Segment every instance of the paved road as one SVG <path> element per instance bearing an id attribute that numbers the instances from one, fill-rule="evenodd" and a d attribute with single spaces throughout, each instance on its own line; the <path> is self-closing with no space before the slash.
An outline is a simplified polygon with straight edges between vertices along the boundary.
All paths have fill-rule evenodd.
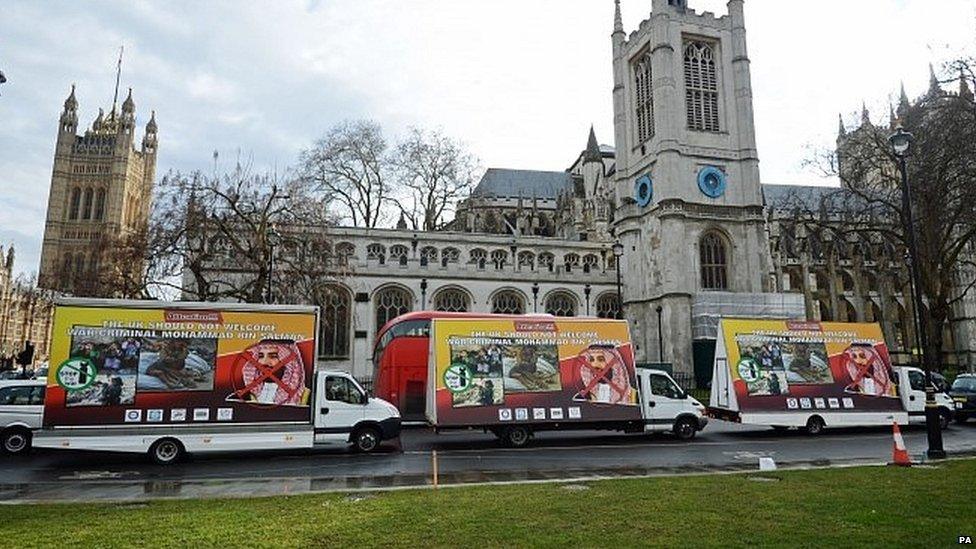
<path id="1" fill-rule="evenodd" d="M 780 466 L 830 465 L 885 462 L 891 459 L 892 437 L 889 428 L 832 430 L 815 439 L 795 431 L 786 433 L 713 421 L 695 441 L 684 443 L 665 435 L 621 435 L 596 432 L 542 433 L 528 449 L 501 449 L 493 437 L 476 431 L 435 434 L 426 429 L 406 429 L 399 444 L 388 445 L 375 455 L 357 455 L 338 450 L 319 450 L 296 453 L 265 452 L 249 454 L 199 456 L 179 465 L 164 467 L 148 464 L 143 456 L 46 451 L 38 451 L 26 457 L 0 457 L 0 502 L 36 501 L 129 500 L 162 497 L 200 497 L 302 493 L 315 491 L 422 486 L 432 483 L 433 451 L 437 453 L 439 482 L 446 484 L 531 480 L 597 478 L 612 476 L 673 474 L 709 471 L 757 469 L 758 457 L 773 457 Z M 944 433 L 946 450 L 955 455 L 976 454 L 976 421 L 965 425 L 954 425 Z M 906 444 L 914 459 L 922 460 L 926 446 L 925 429 L 916 427 L 905 429 Z"/>

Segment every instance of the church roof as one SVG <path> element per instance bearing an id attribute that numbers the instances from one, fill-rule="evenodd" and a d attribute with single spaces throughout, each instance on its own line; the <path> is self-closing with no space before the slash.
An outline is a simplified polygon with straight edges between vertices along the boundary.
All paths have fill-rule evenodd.
<path id="1" fill-rule="evenodd" d="M 766 205 L 775 208 L 791 209 L 795 207 L 815 211 L 819 209 L 824 200 L 835 196 L 843 190 L 838 187 L 803 185 L 786 185 L 762 184 L 762 191 Z"/>
<path id="2" fill-rule="evenodd" d="M 527 199 L 535 198 L 544 199 L 556 199 L 561 191 L 573 188 L 572 174 L 565 172 L 489 168 L 471 194 L 472 197 L 516 198 L 521 196 Z"/>

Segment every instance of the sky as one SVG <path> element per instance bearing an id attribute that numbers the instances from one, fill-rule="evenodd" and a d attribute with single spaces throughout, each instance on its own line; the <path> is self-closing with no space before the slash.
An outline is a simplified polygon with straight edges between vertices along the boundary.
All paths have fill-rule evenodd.
<path id="1" fill-rule="evenodd" d="M 152 109 L 156 111 L 160 141 L 157 172 L 213 170 L 213 151 L 219 151 L 218 167 L 231 168 L 239 157 L 260 170 L 283 170 L 332 126 L 344 120 L 368 118 L 380 122 L 391 139 L 413 125 L 439 129 L 465 143 L 485 167 L 564 170 L 584 147 L 591 123 L 602 143 L 612 144 L 611 43 L 613 4 L 610 0 L 384 0 L 226 1 L 4 0 L 0 28 L 0 68 L 9 80 L 0 87 L 0 245 L 16 247 L 18 272 L 37 271 L 59 114 L 72 83 L 76 83 L 81 127 L 89 127 L 99 108 L 111 108 L 119 45 L 125 45 L 120 100 L 132 86 L 140 135 Z M 830 184 L 803 164 L 814 152 L 830 146 L 836 137 L 839 112 L 850 126 L 858 121 L 863 100 L 877 122 L 887 120 L 887 101 L 896 99 L 902 80 L 910 96 L 921 95 L 928 86 L 928 64 L 976 52 L 976 0 L 746 0 L 746 14 L 761 172 L 763 183 Z M 649 16 L 652 0 L 621 0 L 627 33 Z M 691 9 L 726 14 L 724 0 L 688 0 Z"/>

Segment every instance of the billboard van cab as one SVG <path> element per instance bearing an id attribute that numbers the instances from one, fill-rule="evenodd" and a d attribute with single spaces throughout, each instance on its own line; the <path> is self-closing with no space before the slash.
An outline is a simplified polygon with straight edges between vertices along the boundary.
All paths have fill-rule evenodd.
<path id="1" fill-rule="evenodd" d="M 86 299 L 64 299 L 56 304 L 50 351 L 52 367 L 48 374 L 42 429 L 34 437 L 35 447 L 146 453 L 157 463 L 173 463 L 187 453 L 303 448 L 319 445 L 353 445 L 360 451 L 373 451 L 383 440 L 399 436 L 400 416 L 395 408 L 381 399 L 369 398 L 355 379 L 343 372 L 315 371 L 317 316 L 315 307 Z"/>
<path id="2" fill-rule="evenodd" d="M 548 430 L 595 429 L 635 432 L 671 431 L 684 440 L 693 438 L 707 423 L 701 403 L 687 395 L 665 371 L 636 369 L 628 325 L 625 321 L 586 318 L 471 316 L 460 318 L 434 318 L 431 324 L 426 418 L 437 430 L 478 428 L 492 433 L 509 446 L 525 446 L 536 432 Z"/>
<path id="3" fill-rule="evenodd" d="M 916 387 L 921 371 L 916 368 L 893 368 L 880 326 L 876 324 L 724 318 L 720 320 L 713 369 L 712 387 L 708 412 L 711 417 L 747 424 L 767 425 L 777 428 L 799 427 L 815 435 L 830 427 L 905 424 L 924 420 L 924 387 Z M 945 423 L 951 418 L 952 402 L 947 395 L 939 394 L 938 400 Z"/>

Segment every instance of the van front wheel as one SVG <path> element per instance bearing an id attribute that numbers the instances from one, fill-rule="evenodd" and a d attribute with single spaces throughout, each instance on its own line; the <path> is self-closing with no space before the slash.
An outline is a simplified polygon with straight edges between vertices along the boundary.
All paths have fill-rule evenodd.
<path id="1" fill-rule="evenodd" d="M 677 420 L 673 428 L 673 432 L 678 439 L 685 441 L 690 440 L 694 438 L 698 429 L 696 423 L 693 419 L 686 417 Z"/>
<path id="2" fill-rule="evenodd" d="M 381 436 L 378 430 L 372 427 L 365 427 L 358 430 L 353 437 L 353 445 L 358 452 L 365 453 L 371 453 L 379 446 L 380 442 Z"/>

